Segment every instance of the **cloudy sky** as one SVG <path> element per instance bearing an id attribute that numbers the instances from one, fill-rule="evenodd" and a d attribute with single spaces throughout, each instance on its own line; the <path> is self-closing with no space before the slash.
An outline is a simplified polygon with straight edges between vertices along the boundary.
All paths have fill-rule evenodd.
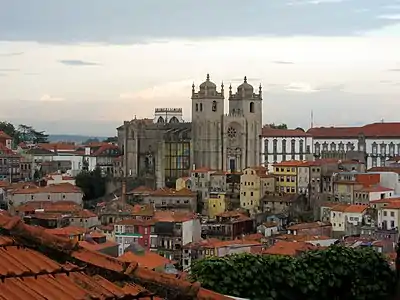
<path id="1" fill-rule="evenodd" d="M 18 123 L 26 123 L 51 133 L 75 133 L 99 135 L 113 135 L 118 124 L 135 117 L 152 117 L 154 107 L 183 107 L 185 120 L 190 120 L 190 99 L 192 82 L 199 86 L 208 72 L 215 83 L 236 86 L 247 76 L 251 84 L 264 86 L 264 123 L 285 122 L 291 127 L 309 127 L 311 110 L 313 110 L 315 125 L 355 125 L 379 121 L 400 121 L 397 108 L 400 98 L 400 0 L 254 0 L 250 1 L 228 0 L 145 0 L 84 0 L 55 1 L 51 0 L 2 0 L 0 14 L 0 119 Z"/>

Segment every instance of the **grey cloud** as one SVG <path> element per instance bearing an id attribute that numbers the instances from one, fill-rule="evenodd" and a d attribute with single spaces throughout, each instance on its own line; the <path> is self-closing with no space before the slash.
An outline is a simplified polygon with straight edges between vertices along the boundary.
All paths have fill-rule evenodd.
<path id="1" fill-rule="evenodd" d="M 290 65 L 294 64 L 294 62 L 288 61 L 272 61 L 272 63 L 277 64 Z"/>
<path id="2" fill-rule="evenodd" d="M 79 60 L 59 60 L 59 62 L 65 65 L 72 66 L 96 66 L 100 65 L 100 64 L 92 62 L 85 61 Z"/>
<path id="3" fill-rule="evenodd" d="M 391 0 L 356 0 L 316 5 L 295 5 L 289 6 L 283 1 L 254 0 L 250 3 L 240 0 L 206 0 L 200 1 L 170 0 L 149 0 L 140 2 L 129 0 L 110 1 L 106 0 L 73 0 L 65 1 L 43 0 L 15 0 L 11 1 L 2 1 L 2 11 L 8 12 L 0 17 L 0 40 L 15 41 L 36 41 L 50 43 L 69 43 L 90 42 L 113 43 L 137 43 L 170 38 L 194 38 L 268 36 L 283 36 L 306 35 L 329 36 L 357 35 L 366 31 L 378 29 L 391 24 L 397 24 L 399 20 L 381 19 L 377 16 L 387 13 L 385 6 L 393 4 Z M 367 9 L 363 14 L 355 12 L 361 9 Z"/>
<path id="4" fill-rule="evenodd" d="M 0 53 L 0 57 L 4 57 L 17 56 L 24 54 L 24 52 L 12 52 L 10 53 Z"/>
<path id="5" fill-rule="evenodd" d="M 392 68 L 394 69 L 390 69 L 387 71 L 394 72 L 400 72 L 400 68 Z"/>

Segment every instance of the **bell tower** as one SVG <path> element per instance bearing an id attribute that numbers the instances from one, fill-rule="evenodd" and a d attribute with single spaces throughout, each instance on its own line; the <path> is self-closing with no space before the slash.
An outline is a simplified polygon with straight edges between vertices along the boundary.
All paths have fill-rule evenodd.
<path id="1" fill-rule="evenodd" d="M 221 147 L 221 124 L 224 111 L 224 86 L 222 82 L 221 87 L 221 91 L 218 93 L 216 84 L 210 80 L 210 75 L 207 73 L 206 80 L 199 86 L 199 90 L 196 92 L 194 83 L 192 87 L 192 143 L 193 163 L 196 168 L 207 167 L 213 169 L 220 169 L 222 164 Z"/>

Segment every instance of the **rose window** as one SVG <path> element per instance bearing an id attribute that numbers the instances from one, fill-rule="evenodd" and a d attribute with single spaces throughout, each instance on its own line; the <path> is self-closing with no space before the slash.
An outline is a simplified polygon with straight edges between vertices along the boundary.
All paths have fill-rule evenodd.
<path id="1" fill-rule="evenodd" d="M 229 138 L 233 139 L 236 138 L 237 134 L 237 132 L 235 128 L 231 127 L 229 127 L 227 133 Z"/>

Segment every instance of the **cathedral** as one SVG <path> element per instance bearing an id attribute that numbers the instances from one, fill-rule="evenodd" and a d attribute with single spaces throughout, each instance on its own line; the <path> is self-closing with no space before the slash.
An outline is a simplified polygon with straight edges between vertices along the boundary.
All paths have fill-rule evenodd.
<path id="1" fill-rule="evenodd" d="M 201 84 L 197 93 L 194 83 L 192 87 L 192 127 L 191 131 L 192 153 L 192 162 L 196 168 L 206 167 L 217 170 L 232 171 L 241 171 L 247 167 L 260 165 L 261 161 L 261 141 L 262 119 L 262 90 L 261 84 L 257 93 L 255 93 L 253 86 L 248 83 L 246 77 L 244 77 L 244 82 L 238 86 L 236 92 L 232 91 L 232 86 L 229 87 L 228 102 L 228 113 L 225 113 L 225 106 L 224 87 L 223 83 L 219 92 L 216 85 L 211 80 L 207 73 L 206 81 Z"/>
<path id="2" fill-rule="evenodd" d="M 198 92 L 193 84 L 192 89 L 192 123 L 184 122 L 182 108 L 155 108 L 155 113 L 153 119 L 134 119 L 126 122 L 118 128 L 118 143 L 124 154 L 121 170 L 117 170 L 115 174 L 123 174 L 127 177 L 138 178 L 144 178 L 148 181 L 147 185 L 156 188 L 167 186 L 174 187 L 176 179 L 189 176 L 192 169 L 206 167 L 216 170 L 233 171 L 241 171 L 247 167 L 260 165 L 261 161 L 262 101 L 261 85 L 257 94 L 245 77 L 243 83 L 238 86 L 236 93 L 229 87 L 228 104 L 229 102 L 228 113 L 225 113 L 225 107 L 224 86 L 218 91 L 216 86 L 207 74 L 206 81 L 200 84 Z"/>

